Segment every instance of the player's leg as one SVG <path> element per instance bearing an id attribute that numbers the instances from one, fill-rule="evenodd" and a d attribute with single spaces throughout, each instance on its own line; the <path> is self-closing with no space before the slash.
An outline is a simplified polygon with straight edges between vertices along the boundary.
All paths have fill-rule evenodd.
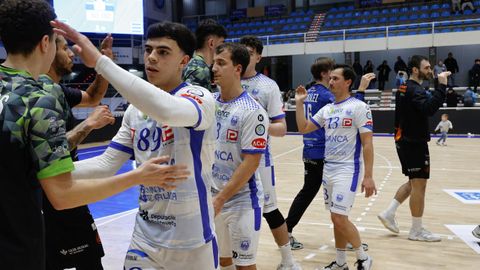
<path id="1" fill-rule="evenodd" d="M 173 249 L 169 250 L 165 250 L 165 256 L 163 257 L 165 266 L 161 269 L 171 269 L 194 270 L 200 269 L 211 270 L 215 270 L 219 269 L 218 246 L 215 238 L 205 244 L 199 247 L 191 250 Z"/>
<path id="2" fill-rule="evenodd" d="M 259 172 L 264 192 L 264 208 L 263 216 L 266 220 L 268 224 L 281 253 L 282 260 L 278 269 L 297 269 L 291 250 L 289 237 L 285 220 L 278 208 L 275 186 L 275 181 L 274 166 L 269 167 L 262 167 L 257 170 Z"/>
<path id="3" fill-rule="evenodd" d="M 226 222 L 226 218 L 228 217 L 228 213 L 219 213 L 215 218 L 215 230 L 217 237 L 218 245 L 220 260 L 220 270 L 235 270 L 235 266 L 232 259 L 232 250 L 233 250 L 230 237 L 228 226 Z"/>
<path id="4" fill-rule="evenodd" d="M 261 217 L 261 209 L 247 209 L 245 210 L 240 210 L 235 212 L 231 212 L 231 214 L 227 221 L 228 226 L 231 239 L 233 256 L 233 260 L 237 270 L 256 270 L 256 258 L 260 233 Z"/>
<path id="5" fill-rule="evenodd" d="M 316 160 L 304 159 L 304 183 L 302 188 L 296 196 L 291 205 L 288 215 L 286 219 L 288 233 L 292 233 L 294 227 L 296 226 L 306 210 L 320 189 L 323 170 L 323 160 L 318 159 Z"/>

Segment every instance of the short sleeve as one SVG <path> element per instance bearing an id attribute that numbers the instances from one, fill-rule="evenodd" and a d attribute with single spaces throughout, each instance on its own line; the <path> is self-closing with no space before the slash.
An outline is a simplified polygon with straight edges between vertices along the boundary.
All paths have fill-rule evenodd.
<path id="1" fill-rule="evenodd" d="M 117 133 L 112 140 L 109 146 L 110 147 L 134 156 L 133 143 L 134 135 L 135 131 L 132 127 L 131 122 L 136 110 L 132 105 L 129 105 L 124 115 L 121 126 Z"/>
<path id="2" fill-rule="evenodd" d="M 68 104 L 69 104 L 70 108 L 72 108 L 76 106 L 81 103 L 82 99 L 82 90 L 61 85 L 63 91 Z"/>
<path id="3" fill-rule="evenodd" d="M 182 88 L 176 95 L 185 98 L 191 102 L 192 102 L 196 109 L 198 114 L 198 119 L 196 123 L 192 128 L 196 130 L 204 130 L 209 128 L 215 120 L 215 100 L 212 94 L 206 89 L 202 87 L 189 85 L 191 86 Z"/>
<path id="4" fill-rule="evenodd" d="M 278 87 L 274 82 L 272 86 L 272 91 L 270 92 L 269 99 L 267 107 L 267 112 L 270 119 L 271 120 L 276 120 L 280 119 L 285 118 L 285 113 L 283 109 L 284 108 L 283 101 L 281 95 L 280 89 Z"/>
<path id="5" fill-rule="evenodd" d="M 53 96 L 48 94 L 40 96 L 37 93 L 35 97 L 29 97 L 30 105 L 29 111 L 30 115 L 30 121 L 26 121 L 28 124 L 29 146 L 33 164 L 37 171 L 37 178 L 42 179 L 59 175 L 65 173 L 73 171 L 74 167 L 68 148 L 68 144 L 66 136 L 65 113 L 64 109 L 59 101 Z"/>
<path id="6" fill-rule="evenodd" d="M 259 108 L 258 110 L 248 112 L 248 115 L 245 116 L 241 132 L 241 145 L 242 153 L 246 154 L 250 154 L 265 153 L 267 145 L 267 134 L 269 121 L 267 115 L 267 114 L 263 108 Z"/>
<path id="7" fill-rule="evenodd" d="M 315 115 L 310 118 L 310 121 L 315 124 L 318 128 L 322 128 L 324 126 L 325 118 L 324 119 L 323 114 L 324 110 L 329 106 L 325 106 L 321 108 Z"/>
<path id="8" fill-rule="evenodd" d="M 354 126 L 358 129 L 360 133 L 372 132 L 373 130 L 373 120 L 371 111 L 370 107 L 366 104 L 359 103 L 355 112 Z"/>

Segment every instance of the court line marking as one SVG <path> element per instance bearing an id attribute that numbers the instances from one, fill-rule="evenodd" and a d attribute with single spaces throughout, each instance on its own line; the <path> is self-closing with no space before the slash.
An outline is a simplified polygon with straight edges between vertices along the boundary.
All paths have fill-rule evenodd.
<path id="1" fill-rule="evenodd" d="M 110 216 L 109 216 L 103 218 L 111 217 L 115 215 L 117 216 L 115 217 L 114 217 L 102 223 L 95 225 L 98 227 L 105 225 L 122 218 L 128 216 L 132 214 L 136 214 L 138 210 L 137 208 L 130 210 L 115 214 Z M 94 221 L 97 222 L 97 220 Z"/>

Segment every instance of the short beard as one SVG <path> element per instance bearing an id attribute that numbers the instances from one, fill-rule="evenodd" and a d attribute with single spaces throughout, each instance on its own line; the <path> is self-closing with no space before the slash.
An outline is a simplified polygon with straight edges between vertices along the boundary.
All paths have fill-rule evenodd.
<path id="1" fill-rule="evenodd" d="M 421 80 L 429 80 L 433 78 L 432 73 L 425 74 L 425 73 L 420 72 L 418 78 Z"/>

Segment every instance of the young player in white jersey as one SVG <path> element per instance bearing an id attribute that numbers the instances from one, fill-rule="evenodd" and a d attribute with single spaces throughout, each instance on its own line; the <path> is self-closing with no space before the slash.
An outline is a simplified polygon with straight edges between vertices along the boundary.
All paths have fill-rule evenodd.
<path id="1" fill-rule="evenodd" d="M 361 177 L 361 172 L 365 171 L 362 183 L 362 192 L 365 191 L 365 196 L 368 197 L 377 192 L 373 178 L 373 154 L 372 133 L 373 123 L 370 108 L 365 103 L 350 96 L 350 88 L 355 79 L 355 73 L 349 66 L 337 65 L 331 73 L 329 85 L 331 91 L 335 97 L 335 103 L 327 104 L 321 109 L 308 121 L 305 117 L 303 102 L 308 97 L 305 88 L 297 88 L 296 99 L 296 115 L 298 130 L 304 134 L 325 127 L 325 163 L 323 179 L 325 204 L 326 208 L 330 211 L 334 229 L 335 243 L 337 250 L 336 260 L 324 268 L 328 270 L 334 269 L 339 270 L 347 270 L 345 247 L 347 243 L 351 243 L 356 252 L 357 260 L 357 269 L 371 269 L 372 261 L 361 246 L 360 236 L 354 224 L 349 221 L 348 215 L 354 202 L 357 186 Z"/>
<path id="2" fill-rule="evenodd" d="M 254 36 L 245 36 L 241 38 L 240 43 L 246 46 L 250 54 L 250 61 L 241 82 L 242 86 L 267 112 L 269 118 L 270 124 L 268 131 L 269 136 L 282 137 L 286 134 L 287 129 L 286 124 L 282 98 L 279 88 L 275 81 L 256 71 L 256 64 L 259 63 L 263 49 L 263 45 L 261 40 Z M 277 244 L 280 250 L 282 260 L 276 269 L 280 270 L 287 269 L 297 270 L 302 268 L 293 259 L 287 227 L 284 217 L 278 209 L 276 192 L 275 187 L 275 179 L 273 159 L 270 150 L 270 140 L 269 138 L 265 154 L 262 157 L 258 171 L 261 179 L 264 190 L 264 203 L 263 216 L 266 220 Z"/>
<path id="3" fill-rule="evenodd" d="M 115 88 L 132 103 L 124 115 L 122 126 L 110 144 L 105 153 L 92 159 L 79 162 L 76 166 L 82 168 L 90 168 L 86 176 L 95 176 L 114 173 L 128 159 L 133 155 L 137 164 L 141 164 L 150 157 L 161 156 L 170 156 L 169 164 L 186 164 L 192 175 L 172 192 L 159 187 L 140 187 L 139 208 L 131 243 L 125 259 L 125 269 L 205 269 L 209 270 L 218 268 L 218 252 L 214 229 L 214 213 L 211 192 L 212 175 L 211 170 L 214 161 L 215 119 L 215 101 L 211 93 L 204 88 L 183 83 L 181 79 L 182 68 L 188 63 L 195 47 L 194 35 L 185 26 L 175 23 L 165 22 L 151 25 L 148 29 L 144 56 L 145 68 L 149 84 L 125 71 L 103 56 L 95 62 L 97 71 L 110 81 Z"/>
<path id="4" fill-rule="evenodd" d="M 249 55 L 247 50 L 242 44 L 226 43 L 218 46 L 215 51 L 213 70 L 215 83 L 220 86 L 220 93 L 216 93 L 216 116 L 217 122 L 215 156 L 215 162 L 213 168 L 213 177 L 214 181 L 212 192 L 214 196 L 215 222 L 220 248 L 220 262 L 222 269 L 238 269 L 245 270 L 256 269 L 256 255 L 259 239 L 263 201 L 262 184 L 256 171 L 262 155 L 265 151 L 267 143 L 267 132 L 269 122 L 265 110 L 241 87 L 240 80 L 249 62 Z M 233 254 L 233 265 L 230 258 Z"/>

